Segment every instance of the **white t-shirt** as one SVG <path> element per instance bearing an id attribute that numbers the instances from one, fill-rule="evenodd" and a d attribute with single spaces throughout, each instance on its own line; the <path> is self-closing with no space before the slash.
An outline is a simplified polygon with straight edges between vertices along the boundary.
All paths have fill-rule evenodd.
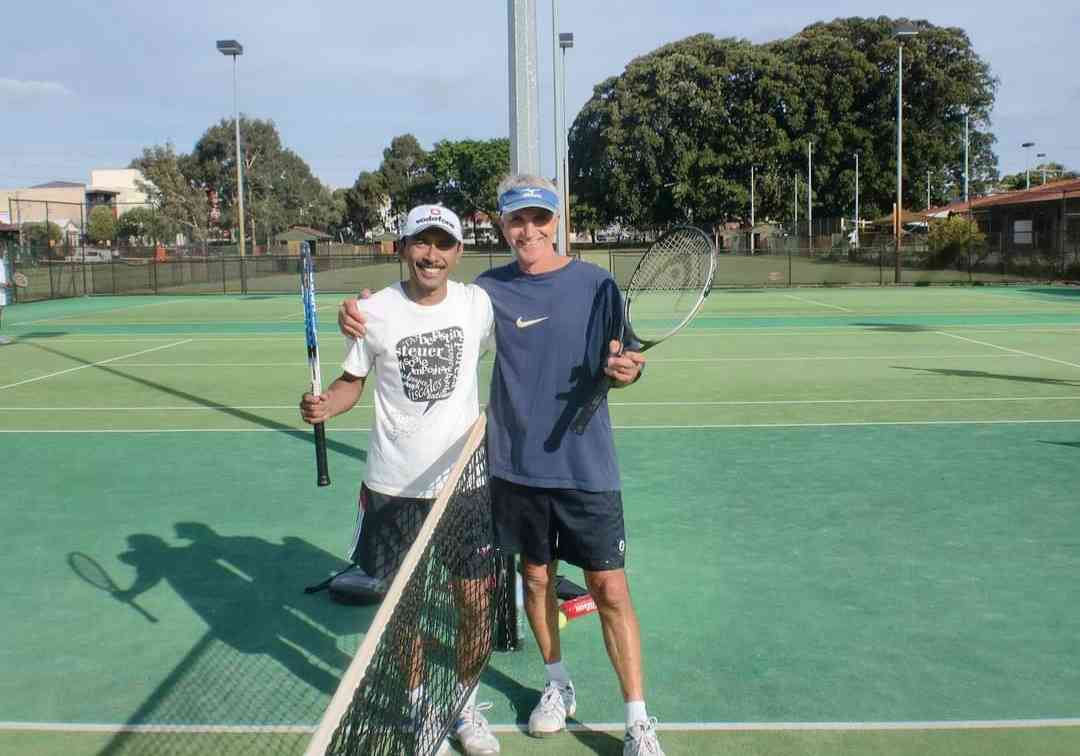
<path id="1" fill-rule="evenodd" d="M 7 264 L 7 259 L 6 258 L 0 258 L 0 307 L 6 306 L 9 302 L 8 295 L 8 289 L 4 284 L 8 283 Z"/>
<path id="2" fill-rule="evenodd" d="M 366 336 L 361 340 L 347 338 L 343 370 L 351 375 L 370 378 L 369 373 L 374 370 L 375 426 L 368 445 L 366 485 L 373 490 L 388 495 L 422 498 L 435 497 L 464 445 L 466 433 L 479 414 L 477 368 L 480 355 L 492 347 L 494 330 L 493 308 L 487 294 L 480 287 L 449 281 L 447 297 L 438 305 L 424 306 L 411 302 L 400 283 L 386 288 L 358 304 L 366 319 Z"/>

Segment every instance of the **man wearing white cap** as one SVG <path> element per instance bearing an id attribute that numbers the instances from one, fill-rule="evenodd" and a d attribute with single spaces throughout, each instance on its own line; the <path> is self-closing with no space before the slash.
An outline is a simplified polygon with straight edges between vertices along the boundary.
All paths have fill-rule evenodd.
<path id="1" fill-rule="evenodd" d="M 446 207 L 424 204 L 409 211 L 399 244 L 400 255 L 408 270 L 408 279 L 381 290 L 360 304 L 367 322 L 366 334 L 359 338 L 347 337 L 343 374 L 319 396 L 304 394 L 300 407 L 305 422 L 321 423 L 354 407 L 369 376 L 374 375 L 375 422 L 367 454 L 367 473 L 361 487 L 359 516 L 351 558 L 371 576 L 391 581 L 420 529 L 439 488 L 462 449 L 467 432 L 479 415 L 477 368 L 480 355 L 491 347 L 494 323 L 490 298 L 481 288 L 447 279 L 462 254 L 462 231 L 459 217 Z M 459 643 L 458 676 L 467 704 L 451 732 L 470 756 L 499 754 L 499 747 L 475 699 L 481 664 L 491 644 L 485 606 L 465 604 L 460 626 L 478 632 L 477 638 Z M 476 533 L 476 542 L 465 549 L 471 564 L 456 580 L 486 582 L 491 576 L 492 534 Z M 413 680 L 410 696 L 418 729 L 424 727 L 423 688 Z M 483 590 L 464 589 L 464 595 L 486 595 Z"/>
<path id="2" fill-rule="evenodd" d="M 662 755 L 656 732 L 656 720 L 646 710 L 640 632 L 624 570 L 626 545 L 620 478 L 608 408 L 605 400 L 581 436 L 568 430 L 574 417 L 594 389 L 602 371 L 617 389 L 637 381 L 645 361 L 641 354 L 607 338 L 621 312 L 621 296 L 610 273 L 591 264 L 557 254 L 554 243 L 559 221 L 559 194 L 549 179 L 520 174 L 506 177 L 498 187 L 501 230 L 515 253 L 515 262 L 482 274 L 475 282 L 488 293 L 494 306 L 497 348 L 488 409 L 488 455 L 497 542 L 501 548 L 521 554 L 526 591 L 525 608 L 545 665 L 547 683 L 527 727 L 532 736 L 554 735 L 566 729 L 566 719 L 576 712 L 576 693 L 562 659 L 554 585 L 559 560 L 582 567 L 589 590 L 597 604 L 607 652 L 619 680 L 626 707 L 625 756 Z M 364 315 L 352 309 L 355 300 L 347 300 L 339 311 L 339 324 L 345 333 L 362 334 L 365 327 Z"/>

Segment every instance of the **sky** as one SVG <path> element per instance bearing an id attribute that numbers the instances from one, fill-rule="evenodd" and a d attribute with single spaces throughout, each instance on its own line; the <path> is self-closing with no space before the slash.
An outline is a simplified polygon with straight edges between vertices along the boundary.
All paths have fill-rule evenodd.
<path id="1" fill-rule="evenodd" d="M 274 121 L 285 145 L 301 156 L 323 182 L 334 188 L 350 186 L 360 171 L 376 169 L 393 136 L 412 132 L 426 149 L 439 139 L 484 139 L 508 136 L 508 0 L 401 0 L 389 3 L 366 0 L 236 0 L 85 3 L 57 0 L 47 3 L 12 3 L 3 11 L 0 29 L 0 188 L 16 188 L 56 180 L 88 182 L 92 168 L 123 168 L 147 146 L 169 142 L 187 153 L 210 126 L 233 115 L 233 62 L 215 50 L 216 39 L 237 39 L 245 46 L 237 68 L 238 105 L 243 115 Z M 890 3 L 836 1 L 747 0 L 559 0 L 559 31 L 575 33 L 575 47 L 567 52 L 566 96 L 569 122 L 603 79 L 621 73 L 630 61 L 663 45 L 702 32 L 760 43 L 788 37 L 814 22 L 854 16 L 902 16 L 965 29 L 977 51 L 1001 82 L 992 119 L 1001 174 L 1022 171 L 1038 154 L 1080 170 L 1080 82 L 1071 53 L 1080 38 L 1080 4 L 1073 0 L 1044 0 L 1007 11 L 996 0 Z M 552 0 L 537 0 L 541 169 L 553 176 Z"/>

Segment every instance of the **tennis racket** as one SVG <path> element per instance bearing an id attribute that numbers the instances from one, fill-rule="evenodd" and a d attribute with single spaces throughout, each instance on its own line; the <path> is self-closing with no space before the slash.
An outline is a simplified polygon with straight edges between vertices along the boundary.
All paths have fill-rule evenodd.
<path id="1" fill-rule="evenodd" d="M 667 232 L 651 245 L 639 262 L 626 288 L 622 317 L 616 324 L 611 338 L 617 338 L 623 346 L 629 341 L 640 342 L 639 351 L 644 352 L 678 332 L 695 317 L 710 292 L 717 264 L 715 248 L 707 235 L 695 226 L 678 226 Z M 582 434 L 609 391 L 612 381 L 606 374 L 602 374 L 595 391 L 579 411 L 571 427 L 575 433 Z"/>
<path id="2" fill-rule="evenodd" d="M 12 277 L 12 283 L 17 287 L 22 288 L 26 288 L 29 284 L 28 278 L 23 273 L 19 272 L 15 272 Z"/>
<path id="3" fill-rule="evenodd" d="M 318 326 L 315 296 L 315 266 L 309 243 L 302 242 L 300 248 L 301 261 L 300 270 L 300 287 L 304 310 L 307 351 L 311 383 L 311 394 L 318 396 L 321 392 L 321 371 L 318 346 Z M 323 422 L 314 425 L 314 430 L 318 486 L 322 487 L 330 485 L 328 470 L 325 429 Z"/>
<path id="4" fill-rule="evenodd" d="M 122 592 L 101 565 L 89 556 L 80 552 L 69 553 L 67 561 L 72 570 L 82 579 L 93 586 L 110 594 L 117 600 L 130 606 L 146 618 L 150 623 L 157 623 L 159 619 L 135 603 L 133 599 L 123 596 Z"/>

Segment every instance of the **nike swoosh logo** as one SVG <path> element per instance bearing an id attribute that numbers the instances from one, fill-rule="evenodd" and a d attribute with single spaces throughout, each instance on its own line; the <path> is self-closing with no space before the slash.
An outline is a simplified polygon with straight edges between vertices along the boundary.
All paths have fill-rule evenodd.
<path id="1" fill-rule="evenodd" d="M 519 316 L 515 322 L 516 326 L 520 329 L 524 329 L 549 319 L 549 316 L 539 318 L 530 320 L 524 320 Z"/>

